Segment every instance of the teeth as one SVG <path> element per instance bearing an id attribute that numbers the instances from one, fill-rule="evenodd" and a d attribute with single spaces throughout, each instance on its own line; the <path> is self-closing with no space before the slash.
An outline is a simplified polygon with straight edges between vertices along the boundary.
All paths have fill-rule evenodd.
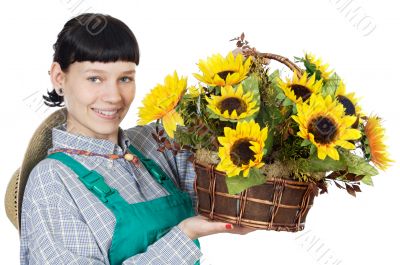
<path id="1" fill-rule="evenodd" d="M 117 110 L 111 111 L 104 111 L 96 109 L 93 110 L 96 112 L 104 115 L 111 116 L 117 113 Z"/>

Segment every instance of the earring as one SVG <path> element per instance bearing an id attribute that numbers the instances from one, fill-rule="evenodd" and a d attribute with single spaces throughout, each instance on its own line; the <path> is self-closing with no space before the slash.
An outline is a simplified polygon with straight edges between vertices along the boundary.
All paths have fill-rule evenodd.
<path id="1" fill-rule="evenodd" d="M 58 93 L 61 97 L 63 94 L 63 89 L 61 88 L 60 87 Z"/>

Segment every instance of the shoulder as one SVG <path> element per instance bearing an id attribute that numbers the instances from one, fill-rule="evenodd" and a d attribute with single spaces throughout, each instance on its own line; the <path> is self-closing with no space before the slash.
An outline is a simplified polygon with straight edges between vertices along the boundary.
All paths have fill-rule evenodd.
<path id="1" fill-rule="evenodd" d="M 132 145 L 133 145 L 141 151 L 145 152 L 146 153 L 155 151 L 159 146 L 157 142 L 153 137 L 152 134 L 156 134 L 156 122 L 152 122 L 152 123 L 145 125 L 140 125 L 130 128 L 126 130 L 125 131 L 127 135 L 131 141 Z M 161 124 L 158 124 L 160 131 L 162 128 Z"/>
<path id="2" fill-rule="evenodd" d="M 57 204 L 59 201 L 61 192 L 65 189 L 64 183 L 62 181 L 60 177 L 61 167 L 59 162 L 53 159 L 45 158 L 38 163 L 32 170 L 29 175 L 25 189 L 24 194 L 24 201 L 26 197 L 38 203 L 44 203 L 48 204 L 50 202 L 53 204 Z"/>
<path id="3" fill-rule="evenodd" d="M 145 153 L 154 153 L 154 152 L 165 155 L 169 159 L 174 159 L 181 156 L 186 157 L 186 158 L 192 154 L 190 150 L 180 150 L 175 156 L 169 149 L 165 149 L 161 152 L 157 150 L 160 146 L 160 143 L 156 141 L 152 134 L 157 134 L 156 126 L 160 132 L 163 128 L 162 123 L 157 124 L 155 121 L 146 125 L 140 126 L 139 125 L 125 130 L 126 133 L 131 142 L 136 148 Z M 161 138 L 167 139 L 170 143 L 174 143 L 174 139 L 172 139 L 164 132 Z"/>
<path id="4" fill-rule="evenodd" d="M 125 130 L 130 140 L 132 145 L 137 149 L 145 156 L 157 162 L 171 177 L 176 178 L 177 174 L 178 174 L 177 170 L 174 156 L 170 150 L 166 149 L 162 151 L 159 150 L 160 144 L 154 139 L 152 135 L 157 133 L 156 129 L 157 123 L 153 122 L 146 125 L 140 126 L 136 126 Z M 159 130 L 163 130 L 162 124 L 158 124 Z M 161 137 L 165 137 L 171 141 L 171 139 L 165 134 Z"/>
<path id="5" fill-rule="evenodd" d="M 125 131 L 130 139 L 133 140 L 138 140 L 138 139 L 142 140 L 146 140 L 155 141 L 151 134 L 152 133 L 156 133 L 156 122 L 153 122 L 146 125 L 138 125 L 131 128 L 125 130 Z M 159 123 L 159 128 L 162 129 L 162 125 L 160 124 Z"/>

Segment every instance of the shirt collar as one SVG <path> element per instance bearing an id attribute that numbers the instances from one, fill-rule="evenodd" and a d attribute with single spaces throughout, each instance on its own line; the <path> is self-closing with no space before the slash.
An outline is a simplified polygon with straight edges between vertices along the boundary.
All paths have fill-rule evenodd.
<path id="1" fill-rule="evenodd" d="M 49 152 L 55 149 L 62 148 L 66 148 L 83 150 L 92 152 L 100 154 L 116 154 L 120 155 L 125 154 L 131 142 L 126 133 L 120 126 L 119 128 L 118 141 L 122 146 L 113 143 L 111 140 L 95 138 L 78 134 L 69 133 L 66 129 L 66 122 L 60 125 L 52 128 L 52 142 L 53 146 L 47 151 Z"/>

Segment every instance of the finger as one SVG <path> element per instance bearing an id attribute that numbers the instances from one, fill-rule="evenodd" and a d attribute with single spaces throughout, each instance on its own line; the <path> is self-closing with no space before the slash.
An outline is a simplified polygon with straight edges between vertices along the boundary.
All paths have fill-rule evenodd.
<path id="1" fill-rule="evenodd" d="M 208 225 L 209 225 L 208 229 L 209 229 L 215 233 L 228 232 L 233 230 L 234 229 L 232 224 L 227 223 L 223 222 L 216 221 L 214 222 L 209 222 Z"/>
<path id="2" fill-rule="evenodd" d="M 196 216 L 200 219 L 205 220 L 209 222 L 216 223 L 220 223 L 222 222 L 215 219 L 212 219 L 206 216 L 200 215 Z"/>

